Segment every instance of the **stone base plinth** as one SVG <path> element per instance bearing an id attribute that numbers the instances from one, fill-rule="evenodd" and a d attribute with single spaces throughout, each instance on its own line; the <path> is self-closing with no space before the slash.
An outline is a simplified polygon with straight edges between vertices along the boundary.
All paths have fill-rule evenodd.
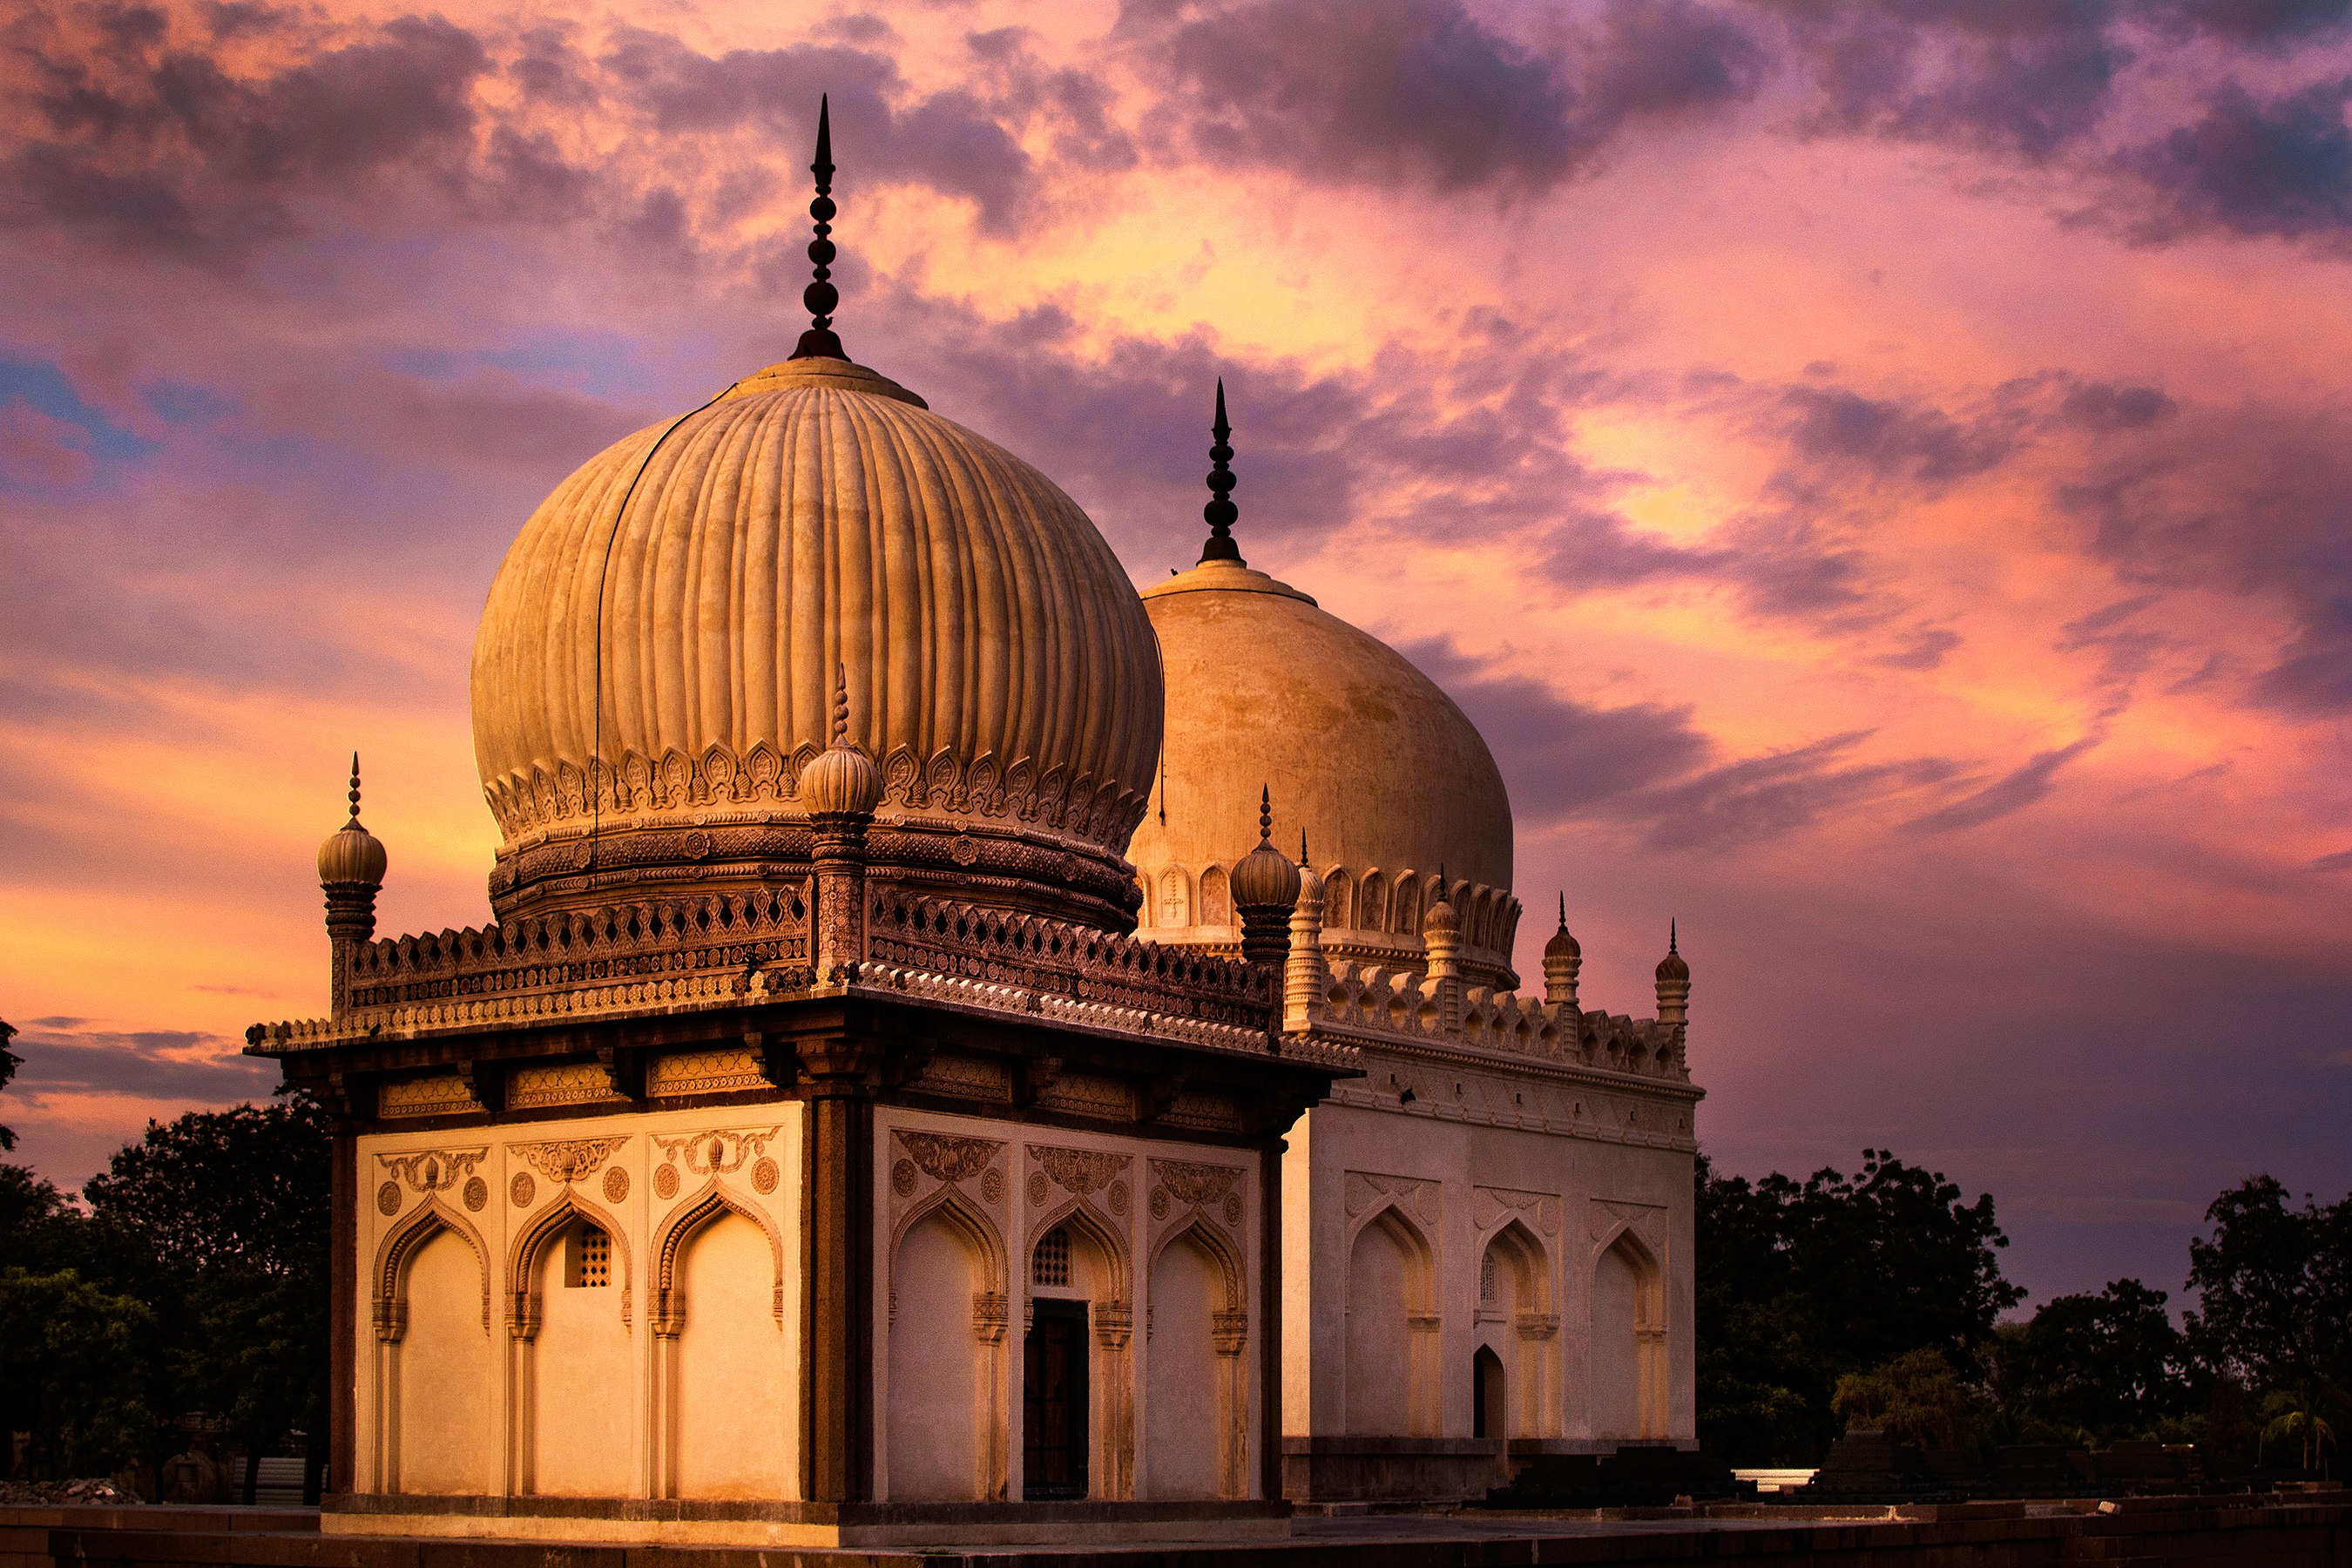
<path id="1" fill-rule="evenodd" d="M 1509 1479 L 1503 1439 L 1348 1436 L 1285 1437 L 1281 1450 L 1285 1497 L 1300 1503 L 1455 1502 L 1478 1498 Z"/>
<path id="2" fill-rule="evenodd" d="M 971 1502 L 831 1504 L 772 1501 L 346 1495 L 328 1498 L 319 1524 L 328 1535 L 729 1547 L 841 1548 L 891 1546 L 996 1545 L 1161 1541 L 1173 1537 L 1211 1542 L 1280 1541 L 1289 1534 L 1290 1505 L 1280 1501 L 1093 1501 L 1006 1503 Z"/>

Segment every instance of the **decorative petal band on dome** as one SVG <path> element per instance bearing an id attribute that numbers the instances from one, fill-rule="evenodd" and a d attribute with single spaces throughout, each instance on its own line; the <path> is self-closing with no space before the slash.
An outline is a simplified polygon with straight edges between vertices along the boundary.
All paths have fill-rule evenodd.
<path id="1" fill-rule="evenodd" d="M 507 840 L 604 813 L 616 816 L 726 806 L 797 805 L 801 774 L 822 752 L 806 742 L 787 755 L 761 742 L 744 755 L 715 744 L 698 758 L 673 750 L 656 762 L 631 751 L 617 766 L 595 765 L 596 802 L 591 805 L 587 771 L 571 763 L 511 773 L 485 786 L 486 798 Z M 1146 796 L 1131 789 L 1097 783 L 1089 773 L 1070 780 L 1059 765 L 1040 772 L 1025 758 L 1004 769 L 992 752 L 969 762 L 943 748 L 924 763 L 901 745 L 882 761 L 883 804 L 1042 826 L 1103 844 L 1124 843 L 1144 814 Z"/>

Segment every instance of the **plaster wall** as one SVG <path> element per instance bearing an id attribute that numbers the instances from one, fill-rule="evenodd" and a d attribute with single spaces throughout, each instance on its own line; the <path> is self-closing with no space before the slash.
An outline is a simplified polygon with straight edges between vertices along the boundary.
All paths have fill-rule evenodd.
<path id="1" fill-rule="evenodd" d="M 1558 1076 L 1366 1048 L 1368 1075 L 1310 1110 L 1285 1154 L 1285 1434 L 1291 1438 L 1359 1436 L 1467 1438 L 1474 1434 L 1474 1356 L 1485 1345 L 1502 1365 L 1508 1435 L 1604 1450 L 1625 1439 L 1696 1441 L 1690 1101 L 1613 1082 L 1585 1089 Z"/>
<path id="2" fill-rule="evenodd" d="M 1024 1498 L 1022 1353 L 1033 1301 L 1045 1296 L 1087 1303 L 1087 1496 L 1095 1500 L 1261 1497 L 1255 1447 L 1259 1409 L 1261 1156 L 1249 1151 L 887 1108 L 877 1112 L 875 1205 L 886 1231 L 875 1250 L 877 1492 L 890 1501 Z M 1033 1260 L 1039 1242 L 1058 1229 L 1070 1238 L 1069 1284 L 1040 1283 Z"/>
<path id="3" fill-rule="evenodd" d="M 611 1113 L 549 1121 L 383 1131 L 360 1138 L 356 1387 L 357 1481 L 361 1492 L 566 1497 L 793 1499 L 798 1494 L 803 1107 L 786 1103 Z M 570 1247 L 588 1226 L 610 1237 L 605 1283 L 576 1284 L 567 1278 Z"/>

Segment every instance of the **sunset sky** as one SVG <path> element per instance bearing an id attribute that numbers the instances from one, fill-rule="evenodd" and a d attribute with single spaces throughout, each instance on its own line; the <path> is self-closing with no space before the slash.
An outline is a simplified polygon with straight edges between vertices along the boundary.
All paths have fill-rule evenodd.
<path id="1" fill-rule="evenodd" d="M 1805 1171 L 1882 1146 L 1997 1196 L 2011 1276 L 2043 1297 L 2135 1273 L 2176 1292 L 2204 1204 L 2258 1170 L 2332 1199 L 2352 1168 L 2352 0 L 1630 0 L 1614 5 L 1320 0 L 1077 6 L 748 5 L 86 6 L 34 0 L 0 26 L 0 1005 L 27 1063 L 0 1110 L 44 1174 L 77 1185 L 148 1118 L 265 1092 L 275 1073 L 236 1056 L 246 1024 L 323 1010 L 327 950 L 311 858 L 361 751 L 370 826 L 390 848 L 382 930 L 480 923 L 494 833 L 474 772 L 465 684 L 474 625 L 495 566 L 536 500 L 605 443 L 788 353 L 800 328 L 809 137 L 819 91 L 831 92 L 848 350 L 1051 474 L 1086 507 L 1142 584 L 1197 556 L 1213 377 L 1230 389 L 1245 554 L 1406 651 L 1483 725 L 1513 794 L 1527 975 L 1565 888 L 1591 1004 L 1645 1014 L 1669 917 L 1681 920 L 1705 1149 L 1734 1172 Z"/>

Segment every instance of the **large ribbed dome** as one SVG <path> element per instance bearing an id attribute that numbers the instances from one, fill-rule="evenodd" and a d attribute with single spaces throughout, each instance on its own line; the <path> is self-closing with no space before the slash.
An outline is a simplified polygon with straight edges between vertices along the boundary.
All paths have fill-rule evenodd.
<path id="1" fill-rule="evenodd" d="M 835 668 L 845 668 L 852 737 L 881 767 L 886 793 L 868 840 L 875 875 L 952 886 L 958 897 L 1125 927 L 1137 896 L 1120 851 L 1142 809 L 1160 741 L 1163 694 L 1148 618 L 1115 554 L 1077 505 L 1040 472 L 870 370 L 816 357 L 778 363 L 736 384 L 702 410 L 625 437 L 572 474 L 531 516 L 494 581 L 474 648 L 472 699 L 478 766 L 503 836 L 490 891 L 499 914 L 804 876 L 810 843 L 798 773 L 826 743 Z"/>
<path id="2" fill-rule="evenodd" d="M 1236 561 L 1211 560 L 1142 593 L 1160 645 L 1168 698 L 1161 773 L 1129 850 L 1147 893 L 1142 920 L 1153 940 L 1239 951 L 1228 877 L 1237 859 L 1257 843 L 1260 785 L 1270 788 L 1279 847 L 1291 852 L 1304 828 L 1311 864 L 1325 885 L 1325 950 L 1337 957 L 1406 969 L 1424 964 L 1420 919 L 1444 886 L 1462 924 L 1464 972 L 1478 984 L 1514 984 L 1509 955 L 1519 907 L 1510 893 L 1514 836 L 1507 792 L 1489 750 L 1475 726 L 1434 683 L 1384 643 L 1321 609 L 1307 595 Z"/>

